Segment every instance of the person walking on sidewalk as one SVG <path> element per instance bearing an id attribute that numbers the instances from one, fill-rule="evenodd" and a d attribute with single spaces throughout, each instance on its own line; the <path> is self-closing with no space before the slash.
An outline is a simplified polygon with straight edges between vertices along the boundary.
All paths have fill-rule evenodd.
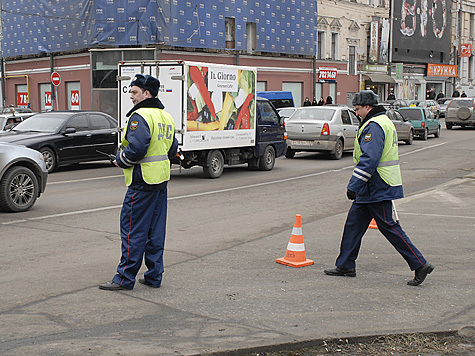
<path id="1" fill-rule="evenodd" d="M 116 291 L 134 289 L 135 279 L 144 259 L 148 270 L 139 282 L 145 285 L 156 288 L 160 287 L 162 281 L 163 265 L 163 256 L 166 228 L 167 202 L 167 182 L 170 178 L 170 163 L 169 158 L 174 156 L 177 151 L 178 143 L 174 136 L 174 121 L 170 114 L 164 111 L 164 106 L 157 97 L 160 85 L 159 80 L 149 75 L 137 74 L 130 85 L 130 97 L 134 105 L 127 115 L 128 119 L 122 138 L 122 150 L 117 153 L 114 163 L 124 170 L 125 182 L 128 187 L 124 200 L 120 217 L 120 226 L 122 245 L 122 253 L 120 262 L 117 268 L 117 273 L 110 282 L 99 285 L 99 289 Z"/>
<path id="2" fill-rule="evenodd" d="M 369 90 L 365 90 L 356 94 L 353 100 L 353 105 L 357 114 L 361 117 L 362 121 L 358 130 L 354 150 L 354 157 L 355 167 L 347 188 L 347 196 L 353 203 L 348 213 L 341 242 L 340 253 L 336 261 L 336 268 L 323 270 L 325 274 L 333 276 L 341 276 L 356 277 L 356 263 L 362 239 L 373 217 L 381 232 L 407 262 L 411 270 L 415 272 L 414 278 L 406 283 L 413 286 L 420 285 L 435 267 L 427 261 L 402 229 L 399 223 L 392 218 L 392 200 L 403 198 L 403 192 L 401 175 L 399 163 L 397 134 L 394 124 L 385 114 L 385 110 L 383 106 L 378 105 L 378 96 Z"/>

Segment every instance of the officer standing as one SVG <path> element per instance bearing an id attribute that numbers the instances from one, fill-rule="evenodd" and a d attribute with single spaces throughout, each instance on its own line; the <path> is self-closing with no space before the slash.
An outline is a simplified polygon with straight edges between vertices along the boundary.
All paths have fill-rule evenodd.
<path id="1" fill-rule="evenodd" d="M 120 225 L 122 245 L 122 257 L 117 269 L 117 273 L 110 282 L 99 285 L 100 290 L 130 290 L 134 288 L 135 278 L 142 265 L 143 258 L 148 269 L 139 283 L 155 288 L 160 287 L 162 281 L 163 265 L 163 256 L 166 228 L 167 202 L 167 182 L 170 178 L 170 164 L 169 157 L 173 157 L 176 153 L 178 144 L 174 136 L 174 121 L 170 114 L 165 111 L 163 105 L 157 97 L 160 85 L 159 80 L 149 75 L 137 74 L 130 85 L 130 98 L 135 106 L 127 114 L 128 120 L 122 138 L 122 150 L 117 153 L 114 163 L 124 170 L 125 182 L 128 187 L 124 200 L 120 217 Z"/>
<path id="2" fill-rule="evenodd" d="M 422 255 L 392 216 L 392 200 L 403 198 L 402 180 L 399 163 L 397 134 L 394 124 L 385 114 L 385 110 L 383 106 L 378 105 L 378 97 L 369 89 L 356 94 L 353 100 L 356 112 L 362 119 L 355 142 L 354 155 L 355 168 L 347 188 L 347 198 L 354 201 L 349 211 L 345 225 L 340 248 L 340 253 L 336 261 L 336 268 L 323 271 L 326 275 L 356 277 L 356 262 L 362 239 L 373 217 L 381 232 L 407 262 L 411 270 L 415 271 L 414 279 L 407 282 L 408 285 L 415 286 L 421 284 L 434 268 Z"/>

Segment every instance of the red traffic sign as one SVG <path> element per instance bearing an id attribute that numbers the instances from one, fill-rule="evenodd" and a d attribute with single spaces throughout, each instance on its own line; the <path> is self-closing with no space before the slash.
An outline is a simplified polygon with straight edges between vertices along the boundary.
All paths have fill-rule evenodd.
<path id="1" fill-rule="evenodd" d="M 59 73 L 55 72 L 54 71 L 51 75 L 51 81 L 54 86 L 59 86 L 61 82 L 61 77 Z"/>

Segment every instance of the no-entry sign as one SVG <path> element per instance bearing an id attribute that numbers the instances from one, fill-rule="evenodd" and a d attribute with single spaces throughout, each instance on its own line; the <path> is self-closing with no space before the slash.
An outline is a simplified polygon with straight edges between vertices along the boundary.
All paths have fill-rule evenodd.
<path id="1" fill-rule="evenodd" d="M 55 72 L 54 71 L 51 75 L 51 81 L 54 86 L 59 86 L 61 82 L 61 78 L 59 73 Z"/>

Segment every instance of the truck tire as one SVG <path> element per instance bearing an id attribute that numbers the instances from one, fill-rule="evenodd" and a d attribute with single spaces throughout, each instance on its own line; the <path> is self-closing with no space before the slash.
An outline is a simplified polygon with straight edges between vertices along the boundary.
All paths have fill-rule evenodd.
<path id="1" fill-rule="evenodd" d="M 292 148 L 287 148 L 285 155 L 286 158 L 293 158 L 295 155 L 295 150 L 291 149 Z"/>
<path id="2" fill-rule="evenodd" d="M 28 210 L 35 204 L 39 191 L 39 185 L 38 180 L 34 173 L 29 168 L 20 166 L 15 166 L 8 169 L 0 183 L 0 210 L 11 212 L 23 212 Z"/>
<path id="3" fill-rule="evenodd" d="M 207 166 L 203 166 L 203 170 L 205 177 L 214 179 L 218 178 L 222 175 L 224 168 L 224 160 L 223 156 L 221 152 L 217 150 L 212 150 L 208 153 L 207 160 Z"/>
<path id="4" fill-rule="evenodd" d="M 269 171 L 273 169 L 275 162 L 275 151 L 273 147 L 269 145 L 265 149 L 264 154 L 260 157 L 259 162 L 259 169 L 263 171 Z"/>

